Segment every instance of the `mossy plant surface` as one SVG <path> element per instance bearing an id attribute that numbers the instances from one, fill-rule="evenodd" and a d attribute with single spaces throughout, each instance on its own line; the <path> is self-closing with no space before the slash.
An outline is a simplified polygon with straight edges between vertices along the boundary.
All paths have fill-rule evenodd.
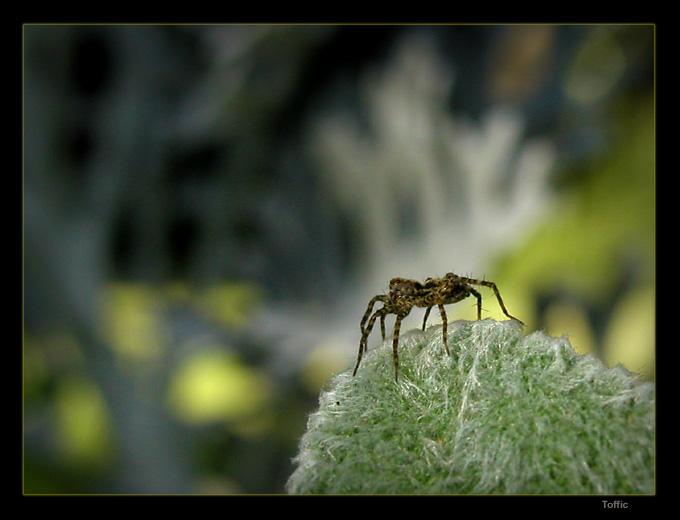
<path id="1" fill-rule="evenodd" d="M 525 336 L 517 322 L 484 320 L 450 324 L 448 341 L 451 357 L 445 353 L 440 326 L 402 334 L 399 347 L 400 373 L 395 383 L 391 343 L 389 339 L 380 347 L 368 351 L 354 378 L 350 370 L 333 377 L 328 390 L 321 393 L 319 410 L 311 415 L 295 461 L 298 466 L 286 485 L 290 494 L 647 494 L 654 492 L 654 427 L 655 423 L 654 384 L 643 382 L 621 366 L 609 369 L 594 357 L 577 355 L 566 338 L 552 338 L 539 331 Z"/>

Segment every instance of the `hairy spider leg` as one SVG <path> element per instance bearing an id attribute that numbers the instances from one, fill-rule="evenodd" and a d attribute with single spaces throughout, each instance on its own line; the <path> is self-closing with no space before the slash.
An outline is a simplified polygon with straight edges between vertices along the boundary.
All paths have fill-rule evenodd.
<path id="1" fill-rule="evenodd" d="M 438 304 L 439 309 L 442 321 L 442 325 L 443 340 L 447 354 L 450 356 L 450 353 L 447 342 L 447 318 L 443 304 Z"/>
<path id="2" fill-rule="evenodd" d="M 451 355 L 447 343 L 447 318 L 443 304 L 438 304 L 438 309 L 439 309 L 442 322 L 443 341 L 446 349 L 447 354 Z M 431 310 L 433 306 L 429 306 L 426 310 L 423 322 L 423 326 L 422 330 L 424 331 L 426 329 L 426 325 L 427 319 Z"/>
<path id="3" fill-rule="evenodd" d="M 393 357 L 395 369 L 395 382 L 399 381 L 398 380 L 398 345 L 401 322 L 404 317 L 405 316 L 401 314 L 397 314 L 394 326 L 393 337 Z"/>
<path id="4" fill-rule="evenodd" d="M 491 282 L 473 279 L 467 278 L 461 278 L 464 282 L 471 284 L 484 286 L 492 288 L 496 296 L 502 310 L 506 316 L 517 321 L 521 324 L 524 325 L 522 321 L 516 318 L 509 314 L 503 302 L 497 287 L 495 283 Z M 477 299 L 480 303 L 480 310 L 481 308 L 481 299 Z M 480 312 L 481 315 L 481 309 Z"/>
<path id="5" fill-rule="evenodd" d="M 482 304 L 482 298 L 480 293 L 475 290 L 471 288 L 468 288 L 469 292 L 476 297 L 477 301 L 478 319 L 479 320 L 481 320 Z"/>
<path id="6" fill-rule="evenodd" d="M 378 317 L 384 317 L 387 311 L 385 307 L 384 307 L 374 312 L 370 318 L 365 328 L 363 328 L 363 322 L 362 325 L 362 337 L 360 341 L 357 363 L 355 367 L 353 373 L 353 377 L 356 373 L 360 364 L 363 354 L 367 349 L 367 340 L 370 333 L 374 325 L 375 321 Z"/>
<path id="7" fill-rule="evenodd" d="M 380 323 L 382 339 L 384 342 L 386 337 L 385 326 L 385 322 L 386 314 L 382 314 L 380 318 Z"/>
<path id="8" fill-rule="evenodd" d="M 365 313 L 362 319 L 360 324 L 360 328 L 363 334 L 365 324 L 369 317 L 373 311 L 374 305 L 379 301 L 385 303 L 388 299 L 386 295 L 377 295 L 370 300 Z"/>
<path id="9" fill-rule="evenodd" d="M 432 306 L 431 306 L 426 309 L 424 317 L 423 322 L 422 330 L 425 331 L 426 327 L 427 320 L 429 315 L 432 308 Z"/>

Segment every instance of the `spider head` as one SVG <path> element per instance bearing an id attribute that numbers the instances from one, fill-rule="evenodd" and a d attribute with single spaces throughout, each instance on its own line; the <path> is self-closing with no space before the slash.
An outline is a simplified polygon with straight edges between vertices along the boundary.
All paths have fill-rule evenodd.
<path id="1" fill-rule="evenodd" d="M 409 297 L 415 295 L 422 286 L 420 283 L 415 281 L 401 278 L 393 278 L 390 282 L 390 294 L 396 297 Z"/>

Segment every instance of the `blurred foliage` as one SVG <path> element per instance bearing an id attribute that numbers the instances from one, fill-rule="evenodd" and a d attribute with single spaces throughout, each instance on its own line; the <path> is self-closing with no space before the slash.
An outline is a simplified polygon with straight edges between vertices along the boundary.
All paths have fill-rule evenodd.
<path id="1" fill-rule="evenodd" d="M 180 420 L 196 425 L 214 422 L 235 421 L 240 425 L 250 418 L 260 416 L 271 402 L 272 388 L 265 375 L 247 367 L 234 356 L 224 352 L 220 347 L 206 349 L 193 355 L 182 363 L 174 375 L 170 384 L 168 400 L 171 409 Z"/>
<path id="2" fill-rule="evenodd" d="M 595 159 L 575 185 L 563 191 L 554 209 L 523 247 L 514 252 L 515 261 L 506 268 L 512 269 L 513 277 L 534 287 L 548 288 L 555 285 L 569 287 L 569 291 L 592 301 L 609 296 L 627 262 L 633 262 L 641 271 L 638 276 L 648 282 L 653 280 L 655 230 L 654 225 L 654 123 L 651 99 L 635 106 L 635 110 L 619 127 L 622 131 L 616 143 L 605 157 Z"/>
<path id="3" fill-rule="evenodd" d="M 537 303 L 542 294 L 552 293 L 562 295 L 554 305 L 566 305 L 560 299 L 580 302 L 574 311 L 560 320 L 554 311 L 550 311 L 549 332 L 555 334 L 576 330 L 575 347 L 582 352 L 593 350 L 592 333 L 585 330 L 581 318 L 585 302 L 594 307 L 616 309 L 622 283 L 631 296 L 655 290 L 655 203 L 654 120 L 653 99 L 621 100 L 612 127 L 616 129 L 611 146 L 601 154 L 576 169 L 566 170 L 565 175 L 574 179 L 562 191 L 559 199 L 534 232 L 512 250 L 500 264 L 504 288 L 511 285 L 518 297 Z M 654 298 L 643 297 L 637 300 L 637 311 L 630 315 L 645 333 L 628 336 L 616 335 L 624 344 L 614 348 L 618 354 L 637 352 L 634 356 L 614 357 L 611 344 L 606 346 L 607 352 L 602 354 L 610 362 L 620 362 L 633 371 L 641 371 L 648 377 L 653 376 L 654 356 Z M 535 309 L 531 323 L 538 326 Z M 617 322 L 611 321 L 606 327 L 615 327 Z M 580 322 L 574 330 L 574 318 Z"/>
<path id="4" fill-rule="evenodd" d="M 149 386 L 163 385 L 164 402 L 160 403 L 178 422 L 195 429 L 221 427 L 226 434 L 250 440 L 271 437 L 272 430 L 292 444 L 299 432 L 282 426 L 273 407 L 275 402 L 275 384 L 265 372 L 252 366 L 231 349 L 226 336 L 194 332 L 186 336 L 173 326 L 173 312 L 184 312 L 186 316 L 201 316 L 215 324 L 214 331 L 232 331 L 243 329 L 260 300 L 259 292 L 249 284 L 235 283 L 195 289 L 183 283 L 173 283 L 158 288 L 142 283 L 110 283 L 102 297 L 102 327 L 118 365 L 127 375 L 127 382 L 140 399 L 148 399 L 152 393 Z M 118 427 L 112 420 L 108 406 L 88 374 L 80 346 L 72 334 L 65 332 L 59 334 L 27 335 L 24 342 L 24 397 L 26 434 L 31 438 L 35 413 L 45 405 L 51 408 L 49 429 L 54 431 L 55 470 L 73 472 L 74 486 L 81 479 L 91 479 L 110 469 L 116 456 Z M 46 474 L 28 453 L 24 490 L 28 493 L 69 492 L 69 484 L 45 481 Z M 172 370 L 165 376 L 167 363 L 173 364 Z M 54 371 L 54 359 L 58 359 L 59 371 Z M 231 492 L 238 491 L 232 483 Z"/>
<path id="5" fill-rule="evenodd" d="M 167 338 L 162 337 L 160 315 L 162 301 L 157 291 L 146 285 L 137 283 L 122 283 L 111 285 L 106 292 L 103 313 L 107 337 L 112 348 L 122 356 L 138 362 L 143 362 L 158 358 L 163 345 L 167 342 Z"/>
<path id="6" fill-rule="evenodd" d="M 623 297 L 617 304 L 609 321 L 604 340 L 602 357 L 611 366 L 620 363 L 634 371 L 651 379 L 655 375 L 656 303 L 655 288 L 649 284 L 641 287 L 635 287 L 627 291 Z"/>
<path id="7" fill-rule="evenodd" d="M 336 345 L 321 345 L 313 349 L 305 356 L 300 375 L 300 380 L 304 388 L 311 392 L 315 393 L 326 384 L 329 379 L 335 374 L 344 370 L 347 366 L 347 357 Z"/>
<path id="8" fill-rule="evenodd" d="M 224 283 L 222 284 L 214 284 L 202 291 L 199 301 L 200 310 L 208 317 L 223 325 L 239 329 L 245 326 L 258 309 L 263 297 L 260 289 L 253 284 L 246 283 L 230 284 Z"/>
<path id="9" fill-rule="evenodd" d="M 95 384 L 81 376 L 75 375 L 68 377 L 63 377 L 57 383 L 55 399 L 55 426 L 57 445 L 57 451 L 68 466 L 79 468 L 97 467 L 111 462 L 112 453 L 112 434 L 110 418 L 107 406 Z"/>

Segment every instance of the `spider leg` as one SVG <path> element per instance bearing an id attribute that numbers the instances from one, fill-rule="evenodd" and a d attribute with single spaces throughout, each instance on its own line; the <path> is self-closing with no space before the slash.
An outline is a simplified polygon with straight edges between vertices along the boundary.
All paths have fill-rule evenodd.
<path id="1" fill-rule="evenodd" d="M 364 326 L 369 318 L 373 310 L 374 305 L 379 301 L 384 303 L 387 299 L 387 295 L 379 295 L 374 297 L 370 300 L 365 313 L 361 321 L 360 325 L 360 329 L 364 332 Z"/>
<path id="2" fill-rule="evenodd" d="M 470 293 L 474 295 L 476 297 L 477 301 L 478 316 L 478 320 L 481 320 L 482 302 L 482 298 L 479 292 L 471 288 L 469 288 Z"/>
<path id="3" fill-rule="evenodd" d="M 432 308 L 432 306 L 431 306 L 426 309 L 426 310 L 423 321 L 423 325 L 422 330 L 424 331 L 426 327 L 426 323 L 429 315 Z"/>
<path id="4" fill-rule="evenodd" d="M 497 287 L 495 283 L 486 281 L 472 279 L 466 278 L 461 279 L 467 283 L 484 286 L 492 288 L 496 296 L 501 308 L 504 313 L 508 318 L 513 319 L 524 325 L 521 321 L 509 314 L 503 302 Z"/>
<path id="5" fill-rule="evenodd" d="M 370 318 L 365 328 L 363 328 L 363 322 L 362 325 L 362 336 L 360 341 L 357 362 L 353 372 L 353 377 L 356 373 L 360 364 L 363 354 L 367 349 L 367 340 L 370 333 L 374 325 L 375 321 L 378 317 L 384 318 L 386 312 L 385 308 L 381 308 L 376 311 Z"/>
<path id="6" fill-rule="evenodd" d="M 404 316 L 398 314 L 395 321 L 393 335 L 393 356 L 395 368 L 395 382 L 399 381 L 398 380 L 398 345 L 401 322 Z"/>
<path id="7" fill-rule="evenodd" d="M 382 314 L 380 318 L 380 325 L 381 329 L 382 339 L 384 341 L 386 337 L 385 328 L 385 314 Z"/>
<path id="8" fill-rule="evenodd" d="M 443 340 L 447 353 L 450 357 L 450 353 L 447 342 L 447 318 L 443 304 L 438 304 L 438 306 L 442 320 L 443 327 L 442 328 L 443 336 Z"/>

